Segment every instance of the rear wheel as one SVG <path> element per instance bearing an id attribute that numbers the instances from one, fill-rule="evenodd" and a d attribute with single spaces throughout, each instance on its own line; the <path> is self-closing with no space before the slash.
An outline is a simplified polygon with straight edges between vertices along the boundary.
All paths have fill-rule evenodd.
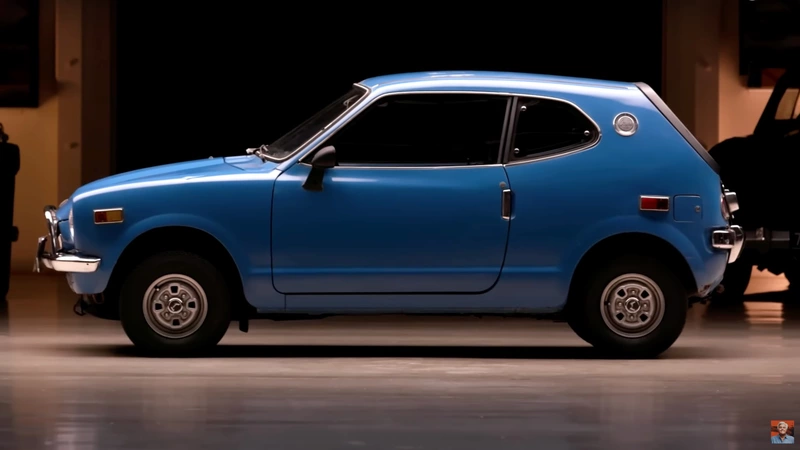
<path id="1" fill-rule="evenodd" d="M 211 348 L 222 339 L 231 322 L 231 311 L 225 278 L 211 263 L 196 255 L 184 252 L 164 252 L 148 258 L 133 269 L 123 284 L 120 299 L 120 317 L 124 331 L 135 345 L 149 352 L 178 355 L 195 353 Z"/>
<path id="2" fill-rule="evenodd" d="M 628 255 L 598 267 L 582 280 L 582 285 L 576 289 L 570 301 L 568 322 L 577 335 L 600 350 L 616 356 L 638 358 L 655 357 L 669 348 L 679 337 L 685 324 L 688 305 L 688 295 L 680 280 L 669 268 L 654 258 Z"/>

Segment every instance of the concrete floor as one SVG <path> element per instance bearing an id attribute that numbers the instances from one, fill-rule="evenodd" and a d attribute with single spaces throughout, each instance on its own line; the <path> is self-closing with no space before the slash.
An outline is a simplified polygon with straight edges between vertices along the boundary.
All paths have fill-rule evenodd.
<path id="1" fill-rule="evenodd" d="M 117 323 L 72 314 L 74 299 L 62 277 L 14 276 L 7 309 L 0 314 L 0 449 L 315 449 L 488 449 L 661 448 L 745 449 L 769 446 L 770 420 L 800 420 L 800 358 L 800 299 L 790 300 L 783 277 L 756 275 L 746 302 L 738 307 L 694 306 L 683 337 L 657 361 L 602 360 L 565 325 L 541 321 L 500 319 L 337 318 L 307 322 L 254 322 L 248 335 L 233 327 L 212 357 L 188 359 L 154 359 L 137 355 Z"/>

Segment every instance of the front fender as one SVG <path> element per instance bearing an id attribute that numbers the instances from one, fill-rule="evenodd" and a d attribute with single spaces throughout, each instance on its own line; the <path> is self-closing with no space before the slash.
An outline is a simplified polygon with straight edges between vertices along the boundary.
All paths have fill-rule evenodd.
<path id="1" fill-rule="evenodd" d="M 142 219 L 128 227 L 116 242 L 109 244 L 103 258 L 102 267 L 107 262 L 112 270 L 124 250 L 137 238 L 145 233 L 156 229 L 168 227 L 181 227 L 192 228 L 206 233 L 216 238 L 231 255 L 241 255 L 245 253 L 231 231 L 218 222 L 196 214 L 178 213 L 168 213 Z M 234 258 L 238 268 L 240 262 L 247 262 L 245 258 Z M 240 268 L 240 275 L 244 275 Z"/>
<path id="2" fill-rule="evenodd" d="M 117 237 L 108 236 L 114 225 L 98 227 L 104 236 L 81 240 L 87 244 L 81 246 L 82 253 L 99 256 L 102 261 L 96 272 L 89 274 L 70 274 L 70 284 L 77 293 L 99 293 L 104 291 L 120 257 L 135 239 L 148 232 L 157 229 L 167 227 L 181 227 L 192 228 L 206 233 L 217 239 L 227 250 L 232 256 L 240 276 L 244 276 L 250 269 L 246 251 L 235 238 L 235 233 L 218 222 L 196 214 L 178 213 L 168 213 L 141 219 L 133 223 L 128 223 L 124 228 L 116 230 Z"/>

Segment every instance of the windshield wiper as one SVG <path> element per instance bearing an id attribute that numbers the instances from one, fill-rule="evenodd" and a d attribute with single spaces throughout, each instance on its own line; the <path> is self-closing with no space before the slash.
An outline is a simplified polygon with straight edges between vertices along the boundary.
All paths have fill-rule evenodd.
<path id="1" fill-rule="evenodd" d="M 268 150 L 268 145 L 262 145 L 257 148 L 250 148 L 246 149 L 246 153 L 249 154 L 254 154 L 259 157 L 262 161 L 267 161 L 267 158 L 266 153 Z"/>

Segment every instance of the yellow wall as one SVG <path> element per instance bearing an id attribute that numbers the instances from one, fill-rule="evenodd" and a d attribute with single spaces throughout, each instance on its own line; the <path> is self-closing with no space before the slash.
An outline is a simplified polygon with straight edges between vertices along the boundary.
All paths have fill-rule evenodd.
<path id="1" fill-rule="evenodd" d="M 10 108 L 0 108 L 0 120 L 13 143 L 19 145 L 21 154 L 21 167 L 16 180 L 14 223 L 19 229 L 19 241 L 12 245 L 12 271 L 32 270 L 36 246 L 36 237 L 45 234 L 46 229 L 42 209 L 44 205 L 56 202 L 58 185 L 58 143 L 57 136 L 59 103 L 57 96 L 48 100 L 37 109 Z"/>
<path id="2" fill-rule="evenodd" d="M 12 272 L 31 272 L 38 238 L 46 233 L 43 211 L 44 206 L 50 204 L 56 205 L 80 185 L 81 150 L 80 145 L 81 128 L 80 65 L 82 39 L 81 24 L 82 5 L 80 0 L 40 0 L 40 92 L 41 102 L 39 108 L 0 108 L 0 119 L 11 141 L 20 147 L 21 167 L 16 179 L 14 223 L 19 229 L 19 240 L 12 245 Z"/>
<path id="3" fill-rule="evenodd" d="M 772 89 L 752 89 L 746 87 L 745 77 L 739 76 L 738 0 L 671 0 L 665 3 L 664 64 L 664 100 L 693 133 L 709 148 L 724 139 L 751 134 L 771 93 Z"/>
<path id="4" fill-rule="evenodd" d="M 746 88 L 745 77 L 739 76 L 738 67 L 739 62 L 738 53 L 738 7 L 735 0 L 729 0 L 724 3 L 722 12 L 721 29 L 721 46 L 719 54 L 719 65 L 720 69 L 719 84 L 719 140 L 751 134 L 772 92 L 772 88 Z"/>

